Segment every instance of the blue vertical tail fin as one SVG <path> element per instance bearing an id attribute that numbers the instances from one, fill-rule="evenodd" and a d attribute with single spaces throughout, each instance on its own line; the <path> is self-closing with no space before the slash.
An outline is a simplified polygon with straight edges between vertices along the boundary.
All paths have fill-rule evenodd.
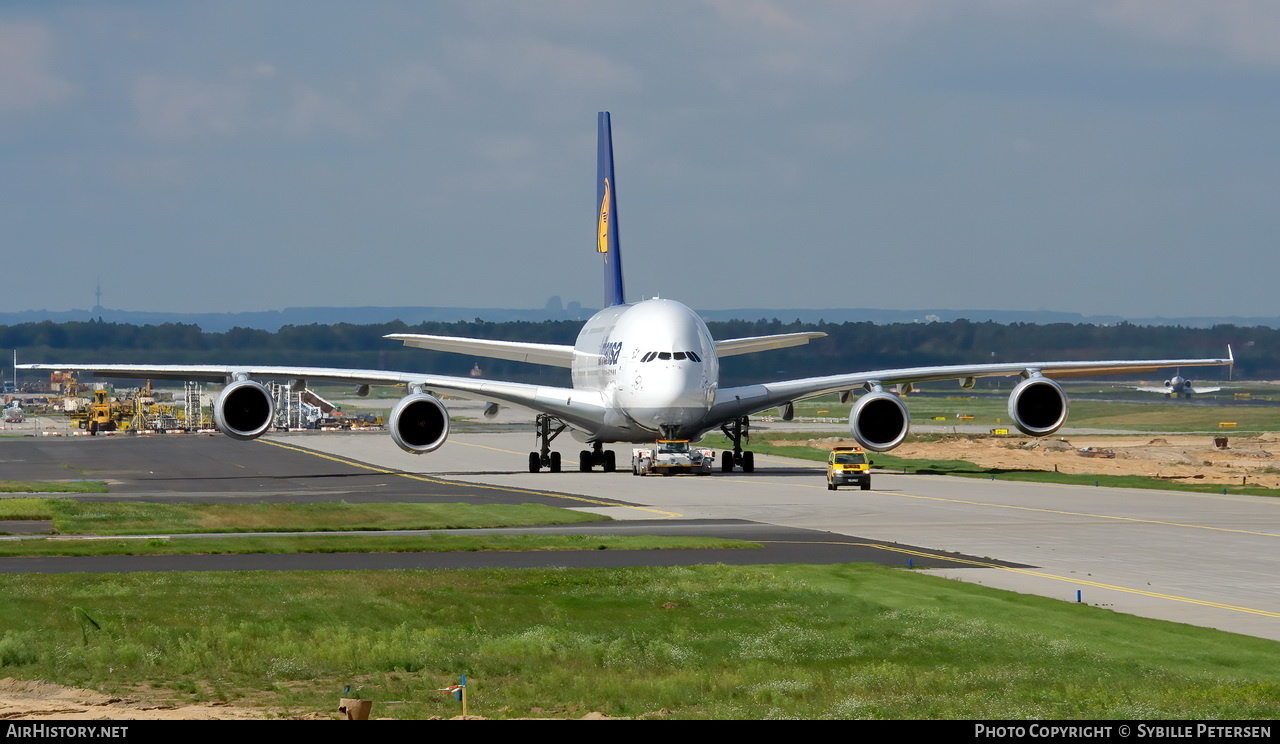
<path id="1" fill-rule="evenodd" d="M 625 297 L 620 252 L 617 213 L 617 190 L 614 172 L 610 117 L 609 112 L 600 112 L 598 117 L 597 199 L 598 211 L 597 250 L 604 256 L 604 306 L 625 304 Z"/>

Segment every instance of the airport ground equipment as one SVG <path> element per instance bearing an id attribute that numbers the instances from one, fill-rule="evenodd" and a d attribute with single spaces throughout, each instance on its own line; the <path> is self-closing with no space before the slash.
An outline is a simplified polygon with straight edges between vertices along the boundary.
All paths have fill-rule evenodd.
<path id="1" fill-rule="evenodd" d="M 632 467 L 633 476 L 653 474 L 669 475 L 690 473 L 700 475 L 711 474 L 715 454 L 713 449 L 692 446 L 688 440 L 659 440 L 652 447 L 633 448 Z"/>
<path id="2" fill-rule="evenodd" d="M 92 435 L 102 432 L 109 432 L 127 428 L 126 410 L 124 406 L 116 404 L 110 399 L 108 390 L 100 389 L 93 391 L 93 401 L 84 408 L 72 414 L 71 418 L 78 428 L 85 429 Z"/>
<path id="3" fill-rule="evenodd" d="M 872 463 L 867 457 L 865 452 L 861 447 L 851 446 L 839 446 L 833 448 L 828 458 L 826 476 L 828 490 L 837 490 L 840 485 L 857 485 L 862 490 L 869 490 L 871 483 L 870 467 Z"/>

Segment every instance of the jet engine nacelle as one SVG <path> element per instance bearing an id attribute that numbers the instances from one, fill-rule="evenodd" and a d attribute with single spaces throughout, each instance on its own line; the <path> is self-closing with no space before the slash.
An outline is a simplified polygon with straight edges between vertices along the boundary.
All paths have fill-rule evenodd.
<path id="1" fill-rule="evenodd" d="M 880 452 L 891 450 L 903 442 L 909 430 L 910 418 L 908 410 L 897 396 L 887 392 L 879 391 L 861 396 L 851 408 L 849 423 L 852 436 L 865 449 Z"/>
<path id="2" fill-rule="evenodd" d="M 223 434 L 238 440 L 252 440 L 264 434 L 271 426 L 275 417 L 275 402 L 266 387 L 259 383 L 251 380 L 240 380 L 228 384 L 217 397 L 213 405 L 213 413 L 215 425 Z"/>
<path id="3" fill-rule="evenodd" d="M 1046 436 L 1055 432 L 1065 423 L 1068 412 L 1068 400 L 1066 394 L 1058 383 L 1045 377 L 1033 376 L 1019 383 L 1010 394 L 1008 405 L 1009 416 L 1017 428 L 1024 433 L 1031 436 Z"/>
<path id="4" fill-rule="evenodd" d="M 447 438 L 449 429 L 449 414 L 442 402 L 433 396 L 425 393 L 414 393 L 402 398 L 390 412 L 389 423 L 392 438 L 399 447 L 412 454 L 423 454 L 431 452 L 443 445 Z"/>

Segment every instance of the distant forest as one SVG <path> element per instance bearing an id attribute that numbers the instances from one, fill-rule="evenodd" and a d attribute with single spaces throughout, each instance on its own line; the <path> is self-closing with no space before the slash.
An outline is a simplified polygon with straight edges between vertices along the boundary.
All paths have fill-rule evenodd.
<path id="1" fill-rule="evenodd" d="M 717 339 L 817 330 L 829 335 L 806 346 L 727 358 L 722 361 L 722 384 L 732 385 L 786 378 L 913 366 L 991 362 L 1213 357 L 1225 356 L 1230 343 L 1237 359 L 1236 379 L 1280 379 L 1280 329 L 1223 325 L 1205 329 L 1163 326 L 971 322 L 963 319 L 947 322 L 875 324 L 868 322 L 823 323 L 727 321 L 707 324 Z M 137 325 L 97 321 L 0 325 L 0 349 L 16 349 L 20 363 L 258 364 L 382 369 L 466 376 L 477 364 L 485 376 L 528 382 L 568 385 L 568 370 L 408 348 L 381 336 L 405 332 L 572 345 L 582 323 L 575 321 L 476 322 L 429 322 L 411 326 L 400 322 L 368 325 L 349 324 L 285 326 L 276 331 L 239 328 L 209 334 L 190 324 Z M 1226 369 L 1196 370 L 1196 379 L 1226 377 Z"/>

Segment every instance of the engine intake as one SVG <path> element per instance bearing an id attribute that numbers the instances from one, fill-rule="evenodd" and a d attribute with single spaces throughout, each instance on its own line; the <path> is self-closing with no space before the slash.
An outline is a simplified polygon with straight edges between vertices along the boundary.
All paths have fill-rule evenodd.
<path id="1" fill-rule="evenodd" d="M 1047 436 L 1057 431 L 1066 421 L 1069 406 L 1066 394 L 1057 382 L 1041 376 L 1033 376 L 1019 383 L 1010 394 L 1008 405 L 1009 416 L 1019 430 L 1030 436 Z"/>
<path id="2" fill-rule="evenodd" d="M 447 438 L 449 429 L 449 414 L 442 402 L 427 393 L 415 393 L 402 398 L 390 413 L 389 424 L 393 439 L 400 448 L 412 454 L 424 454 L 434 451 L 444 444 Z"/>
<path id="3" fill-rule="evenodd" d="M 275 417 L 275 403 L 266 387 L 259 383 L 251 380 L 240 380 L 229 384 L 222 391 L 214 402 L 213 411 L 215 425 L 223 434 L 238 440 L 252 440 L 264 434 L 271 426 Z"/>
<path id="4" fill-rule="evenodd" d="M 851 434 L 865 449 L 880 452 L 888 451 L 900 445 L 904 440 L 909 430 L 910 418 L 908 410 L 898 397 L 890 393 L 881 391 L 867 394 L 859 398 L 851 409 L 849 422 Z"/>

